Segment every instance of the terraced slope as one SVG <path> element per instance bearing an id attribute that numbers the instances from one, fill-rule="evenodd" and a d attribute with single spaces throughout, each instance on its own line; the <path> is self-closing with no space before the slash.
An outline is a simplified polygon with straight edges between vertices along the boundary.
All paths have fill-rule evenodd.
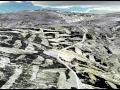
<path id="1" fill-rule="evenodd" d="M 1 26 L 0 31 L 0 88 L 3 89 L 53 89 L 51 88 L 60 89 L 65 89 L 78 88 L 82 89 L 89 88 L 93 89 L 98 88 L 96 89 L 109 88 L 120 88 L 120 45 L 119 41 L 120 37 L 119 32 L 119 19 L 118 15 L 104 15 L 82 14 L 52 11 L 34 11 L 32 12 L 20 12 L 5 14 L 1 14 L 0 19 Z M 85 19 L 78 19 L 82 17 Z M 71 20 L 68 19 L 71 17 Z"/>

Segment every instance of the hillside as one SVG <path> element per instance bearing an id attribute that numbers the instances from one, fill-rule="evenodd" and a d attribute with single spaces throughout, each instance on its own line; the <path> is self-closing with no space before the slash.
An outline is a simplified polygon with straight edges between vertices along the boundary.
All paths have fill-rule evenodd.
<path id="1" fill-rule="evenodd" d="M 118 13 L 101 14 L 79 13 L 62 12 L 58 11 L 42 10 L 36 10 L 34 11 L 27 11 L 4 13 L 0 13 L 0 88 L 3 89 L 62 89 L 70 89 L 74 88 L 87 89 L 109 89 L 111 88 L 116 89 L 120 88 L 120 42 L 120 14 Z"/>

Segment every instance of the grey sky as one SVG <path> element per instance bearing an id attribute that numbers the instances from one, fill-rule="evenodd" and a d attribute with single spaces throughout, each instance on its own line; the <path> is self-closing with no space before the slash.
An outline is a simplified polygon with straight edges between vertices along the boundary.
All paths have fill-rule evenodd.
<path id="1" fill-rule="evenodd" d="M 83 12 L 89 13 L 90 12 L 94 13 L 92 12 L 98 12 L 96 13 L 101 12 L 99 13 L 104 12 L 120 12 L 120 1 L 4 1 L 0 1 L 1 8 L 0 9 L 2 11 L 4 11 L 9 9 L 10 10 L 11 9 L 7 7 L 7 5 L 10 7 L 12 7 L 11 10 L 13 10 L 13 7 L 8 4 L 10 3 L 8 2 L 17 2 L 13 4 L 17 4 L 15 6 L 16 7 L 14 8 L 19 10 L 21 8 L 26 10 L 31 7 L 28 6 L 26 9 L 26 5 L 27 5 L 31 3 L 33 4 L 31 9 L 33 9 L 36 5 L 38 6 L 42 6 L 42 8 L 55 8 L 59 10 L 69 10 L 77 12 L 75 11 L 79 12 L 82 8 Z M 17 5 L 21 5 L 21 6 L 20 7 L 16 6 Z M 22 3 L 24 5 L 22 6 Z M 25 3 L 28 2 L 30 3 Z M 77 5 L 77 9 L 76 7 Z M 4 3 L 6 4 L 3 4 Z M 71 9 L 72 8 L 74 9 Z"/>
<path id="2" fill-rule="evenodd" d="M 53 6 L 73 6 L 86 5 L 90 5 L 93 6 L 91 5 L 95 6 L 93 5 L 98 6 L 120 6 L 120 1 L 30 1 L 34 4 L 39 5 Z"/>

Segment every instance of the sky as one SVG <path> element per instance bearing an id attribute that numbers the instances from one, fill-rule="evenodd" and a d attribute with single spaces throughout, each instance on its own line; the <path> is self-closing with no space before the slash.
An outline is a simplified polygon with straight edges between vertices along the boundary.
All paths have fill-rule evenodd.
<path id="1" fill-rule="evenodd" d="M 0 12 L 13 12 L 25 10 L 39 10 L 43 9 L 54 10 L 58 10 L 72 12 L 87 13 L 105 13 L 120 12 L 120 1 L 0 1 Z"/>

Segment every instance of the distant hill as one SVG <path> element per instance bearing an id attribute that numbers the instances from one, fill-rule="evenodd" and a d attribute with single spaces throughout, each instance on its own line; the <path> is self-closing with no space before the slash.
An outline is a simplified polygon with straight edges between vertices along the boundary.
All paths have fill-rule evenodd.
<path id="1" fill-rule="evenodd" d="M 42 25 L 46 25 L 50 24 L 48 25 L 55 24 L 78 24 L 83 23 L 85 25 L 89 24 L 94 25 L 94 24 L 100 26 L 111 26 L 112 28 L 112 24 L 113 25 L 120 20 L 119 17 L 118 13 L 106 14 L 98 14 L 84 13 L 80 13 L 66 12 L 60 11 L 54 10 L 56 11 L 50 10 L 31 10 L 33 11 L 29 10 L 31 11 L 21 11 L 17 12 L 1 13 L 0 16 L 0 26 L 3 27 L 34 27 Z"/>

